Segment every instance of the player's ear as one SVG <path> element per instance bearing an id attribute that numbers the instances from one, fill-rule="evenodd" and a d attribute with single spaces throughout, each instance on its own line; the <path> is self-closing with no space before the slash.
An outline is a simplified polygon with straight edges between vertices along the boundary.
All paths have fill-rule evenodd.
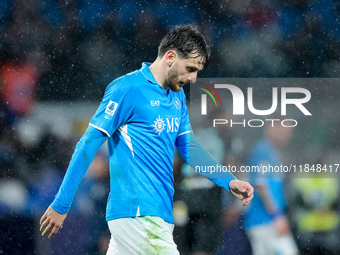
<path id="1" fill-rule="evenodd" d="M 177 56 L 177 55 L 176 51 L 172 50 L 170 50 L 166 52 L 165 55 L 165 59 L 168 66 L 169 67 L 171 67 L 175 60 Z"/>

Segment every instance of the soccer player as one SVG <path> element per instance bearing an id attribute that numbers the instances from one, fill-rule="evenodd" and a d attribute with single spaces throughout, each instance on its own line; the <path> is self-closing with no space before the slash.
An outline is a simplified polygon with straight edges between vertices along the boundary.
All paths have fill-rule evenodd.
<path id="1" fill-rule="evenodd" d="M 277 254 L 288 255 L 297 255 L 298 251 L 297 247 L 289 227 L 289 223 L 285 215 L 285 209 L 286 205 L 284 193 L 284 181 L 283 177 L 284 172 L 275 172 L 269 171 L 264 176 L 260 173 L 253 173 L 252 183 L 256 188 L 256 195 L 251 205 L 245 213 L 243 223 L 251 245 L 253 255 L 273 255 Z M 289 141 L 291 137 L 292 128 L 288 127 L 283 127 L 278 121 L 273 124 L 269 124 L 265 127 L 264 136 L 261 140 L 257 142 L 250 152 L 246 162 L 250 166 L 257 166 L 278 167 L 282 166 L 281 154 L 281 150 Z"/>
<path id="2" fill-rule="evenodd" d="M 217 163 L 197 142 L 192 136 L 185 96 L 182 88 L 186 83 L 195 81 L 197 74 L 209 61 L 210 51 L 208 42 L 195 25 L 181 25 L 173 28 L 162 40 L 158 50 L 158 58 L 152 63 L 144 63 L 140 69 L 123 76 L 110 83 L 106 89 L 102 102 L 91 120 L 88 128 L 78 143 L 61 186 L 54 200 L 40 220 L 42 235 L 52 238 L 62 226 L 72 202 L 76 190 L 100 146 L 108 139 L 110 167 L 110 193 L 107 204 L 107 213 L 106 217 L 111 233 L 111 239 L 107 254 L 179 254 L 172 236 L 174 221 L 172 212 L 173 206 L 173 159 L 176 146 L 181 155 L 191 166 L 200 165 L 216 165 Z M 230 173 L 224 179 L 210 179 L 241 200 L 243 205 L 248 205 L 253 197 L 253 189 L 249 183 L 238 180 Z"/>

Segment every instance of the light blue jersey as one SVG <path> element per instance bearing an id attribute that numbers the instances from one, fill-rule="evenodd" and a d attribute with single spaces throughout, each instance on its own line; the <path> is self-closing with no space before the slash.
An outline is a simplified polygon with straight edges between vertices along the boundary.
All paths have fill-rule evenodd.
<path id="1" fill-rule="evenodd" d="M 270 141 L 266 139 L 263 139 L 256 144 L 253 148 L 249 154 L 247 161 L 247 165 L 251 166 L 266 165 L 270 164 L 272 166 L 280 166 L 282 162 L 278 151 Z M 254 226 L 270 223 L 274 220 L 273 216 L 268 213 L 259 195 L 255 190 L 254 197 L 251 203 L 249 204 L 244 216 L 244 226 L 246 230 Z M 285 209 L 284 185 L 284 179 L 280 178 L 256 178 L 259 173 L 254 175 L 251 184 L 254 185 L 260 183 L 266 186 L 268 192 L 268 196 L 270 197 L 272 202 L 279 211 L 277 212 L 283 214 Z M 275 177 L 275 173 L 272 173 L 273 177 Z"/>
<path id="2" fill-rule="evenodd" d="M 172 211 L 172 199 L 174 192 L 173 181 L 173 159 L 175 151 L 174 146 L 177 138 L 190 132 L 190 125 L 185 102 L 185 95 L 183 91 L 174 92 L 169 89 L 165 92 L 162 87 L 157 83 L 149 69 L 148 64 L 144 63 L 141 69 L 126 75 L 112 82 L 107 88 L 102 103 L 89 124 L 102 131 L 109 136 L 108 140 L 110 163 L 111 192 L 108 200 L 107 213 L 107 221 L 124 217 L 133 217 L 141 215 L 159 216 L 168 222 L 173 222 Z"/>
<path id="3" fill-rule="evenodd" d="M 81 179 L 84 174 L 96 151 L 104 141 L 99 135 L 108 136 L 110 170 L 110 193 L 107 205 L 107 221 L 119 218 L 142 216 L 157 216 L 170 223 L 174 223 L 172 211 L 174 190 L 173 183 L 173 159 L 175 151 L 175 145 L 184 159 L 190 164 L 190 149 L 195 158 L 191 164 L 217 164 L 190 134 L 191 130 L 184 91 L 174 92 L 169 89 L 165 91 L 156 81 L 148 67 L 150 63 L 143 63 L 142 68 L 119 78 L 108 85 L 103 99 L 98 109 L 90 122 L 89 128 L 78 144 L 63 182 L 55 200 L 52 204 L 52 208 L 61 213 L 66 213 L 70 207 L 73 197 Z M 217 184 L 229 190 L 228 186 L 230 181 L 235 178 L 232 174 L 228 174 L 225 179 L 210 179 Z"/>

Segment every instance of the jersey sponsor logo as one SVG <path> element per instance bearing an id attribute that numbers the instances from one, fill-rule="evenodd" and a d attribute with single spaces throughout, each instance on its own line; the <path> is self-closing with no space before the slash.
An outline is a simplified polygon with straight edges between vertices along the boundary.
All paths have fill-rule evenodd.
<path id="1" fill-rule="evenodd" d="M 173 100 L 173 104 L 175 105 L 176 109 L 179 109 L 177 110 L 181 109 L 181 105 L 180 100 L 176 97 L 174 97 Z"/>
<path id="2" fill-rule="evenodd" d="M 179 126 L 180 123 L 179 118 L 166 118 L 167 122 L 167 132 L 178 132 Z"/>
<path id="3" fill-rule="evenodd" d="M 180 122 L 179 118 L 165 118 L 165 122 L 159 115 L 154 122 L 154 124 L 150 126 L 154 127 L 155 132 L 159 135 L 166 129 L 166 132 L 178 132 L 180 124 Z"/>
<path id="4" fill-rule="evenodd" d="M 163 120 L 159 115 L 157 119 L 156 117 L 156 122 L 155 120 L 153 125 L 150 126 L 153 126 L 155 131 L 156 131 L 156 134 L 157 132 L 159 136 L 163 131 L 164 130 L 166 125 L 165 124 Z"/>
<path id="5" fill-rule="evenodd" d="M 155 101 L 151 100 L 150 102 L 151 106 L 159 106 L 160 104 L 160 102 L 159 101 Z"/>
<path id="6" fill-rule="evenodd" d="M 118 103 L 115 102 L 110 100 L 106 108 L 105 113 L 106 113 L 105 118 L 110 120 L 114 114 L 118 106 Z"/>

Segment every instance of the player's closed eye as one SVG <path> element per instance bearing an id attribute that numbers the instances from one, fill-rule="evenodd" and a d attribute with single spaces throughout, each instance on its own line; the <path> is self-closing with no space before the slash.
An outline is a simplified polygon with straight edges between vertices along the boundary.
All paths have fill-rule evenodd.
<path id="1" fill-rule="evenodd" d="M 197 69 L 189 67 L 186 68 L 188 72 L 193 73 L 191 72 L 196 72 L 197 70 Z"/>

